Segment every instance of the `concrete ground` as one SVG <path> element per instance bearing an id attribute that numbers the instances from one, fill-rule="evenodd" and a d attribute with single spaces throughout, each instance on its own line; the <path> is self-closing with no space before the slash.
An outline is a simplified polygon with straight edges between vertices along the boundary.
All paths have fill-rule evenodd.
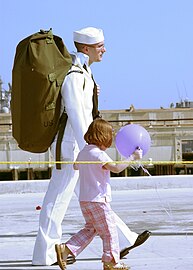
<path id="1" fill-rule="evenodd" d="M 147 229 L 152 232 L 152 236 L 141 246 L 132 250 L 123 262 L 129 265 L 131 270 L 157 270 L 161 269 L 166 270 L 193 270 L 193 194 L 192 177 L 186 178 L 183 186 L 183 181 L 178 182 L 179 178 L 174 179 L 170 182 L 168 177 L 158 178 L 154 177 L 150 178 L 141 177 L 141 178 L 132 179 L 127 178 L 112 180 L 113 194 L 113 198 L 112 207 L 133 231 L 140 233 Z M 39 210 L 36 210 L 36 206 L 41 205 L 48 182 L 47 180 L 40 182 L 34 181 L 0 182 L 0 269 L 23 269 L 30 270 L 59 269 L 59 266 L 32 266 L 31 263 L 33 248 L 38 227 Z M 92 243 L 77 258 L 77 262 L 67 267 L 70 270 L 98 270 L 102 269 L 101 259 L 102 247 L 100 238 L 96 237 Z M 67 240 L 71 235 L 79 230 L 84 223 L 76 197 L 74 196 L 71 202 L 62 225 L 63 229 L 63 241 Z M 137 186 L 133 184 L 136 179 Z"/>

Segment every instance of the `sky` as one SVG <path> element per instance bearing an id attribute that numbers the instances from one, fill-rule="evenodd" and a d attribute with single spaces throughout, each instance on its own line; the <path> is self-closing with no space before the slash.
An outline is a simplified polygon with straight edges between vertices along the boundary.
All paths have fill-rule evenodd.
<path id="1" fill-rule="evenodd" d="M 75 50 L 72 38 L 73 31 L 90 26 L 102 28 L 104 32 L 106 52 L 101 63 L 93 63 L 91 67 L 96 81 L 100 86 L 99 106 L 101 110 L 107 110 L 128 109 L 132 104 L 137 109 L 159 109 L 160 107 L 169 108 L 171 103 L 175 103 L 187 99 L 193 102 L 193 0 L 121 0 L 117 1 L 107 0 L 81 0 L 68 1 L 62 0 L 35 0 L 31 1 L 21 0 L 0 0 L 0 22 L 1 26 L 0 37 L 0 75 L 3 82 L 3 88 L 8 90 L 8 84 L 11 80 L 12 69 L 16 46 L 24 38 L 40 30 L 52 28 L 55 35 L 61 36 L 66 46 L 70 52 Z"/>

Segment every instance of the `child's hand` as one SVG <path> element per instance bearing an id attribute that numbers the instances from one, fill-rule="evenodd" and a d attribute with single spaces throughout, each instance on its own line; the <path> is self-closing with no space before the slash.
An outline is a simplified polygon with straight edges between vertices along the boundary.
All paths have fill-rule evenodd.
<path id="1" fill-rule="evenodd" d="M 143 150 L 138 147 L 132 154 L 131 156 L 132 160 L 138 160 L 142 159 L 143 154 Z"/>

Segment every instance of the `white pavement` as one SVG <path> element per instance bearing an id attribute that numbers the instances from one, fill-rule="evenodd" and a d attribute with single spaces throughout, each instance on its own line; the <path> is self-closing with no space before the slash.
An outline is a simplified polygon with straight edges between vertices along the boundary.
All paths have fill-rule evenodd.
<path id="1" fill-rule="evenodd" d="M 113 192 L 113 198 L 112 207 L 126 223 L 133 230 L 139 233 L 147 229 L 151 231 L 152 235 L 145 244 L 131 251 L 124 262 L 128 264 L 131 270 L 157 270 L 161 269 L 166 270 L 193 270 L 193 177 L 170 177 L 155 177 L 147 178 L 143 177 L 119 178 L 112 180 Z M 6 182 L 0 182 L 0 269 L 23 269 L 30 270 L 59 269 L 59 266 L 51 266 L 37 267 L 31 265 L 32 252 L 38 227 L 39 212 L 35 207 L 41 205 L 48 181 L 28 181 Z M 99 270 L 103 268 L 100 260 L 102 251 L 101 239 L 97 236 L 94 241 L 86 248 L 84 252 L 77 257 L 77 262 L 67 267 L 70 270 Z M 64 221 L 63 222 L 63 241 L 67 240 L 70 236 L 81 228 L 84 222 L 79 207 L 76 197 L 74 196 L 71 202 Z"/>

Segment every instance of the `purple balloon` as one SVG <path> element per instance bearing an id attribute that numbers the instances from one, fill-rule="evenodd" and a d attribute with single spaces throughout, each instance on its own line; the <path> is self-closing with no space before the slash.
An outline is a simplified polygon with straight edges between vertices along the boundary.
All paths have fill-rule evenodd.
<path id="1" fill-rule="evenodd" d="M 120 154 L 126 158 L 128 158 L 139 146 L 143 151 L 143 155 L 145 155 L 148 151 L 150 147 L 151 143 L 151 139 L 149 134 L 146 129 L 139 125 L 135 124 L 128 124 L 120 129 L 117 133 L 115 139 L 115 144 L 117 149 Z"/>

